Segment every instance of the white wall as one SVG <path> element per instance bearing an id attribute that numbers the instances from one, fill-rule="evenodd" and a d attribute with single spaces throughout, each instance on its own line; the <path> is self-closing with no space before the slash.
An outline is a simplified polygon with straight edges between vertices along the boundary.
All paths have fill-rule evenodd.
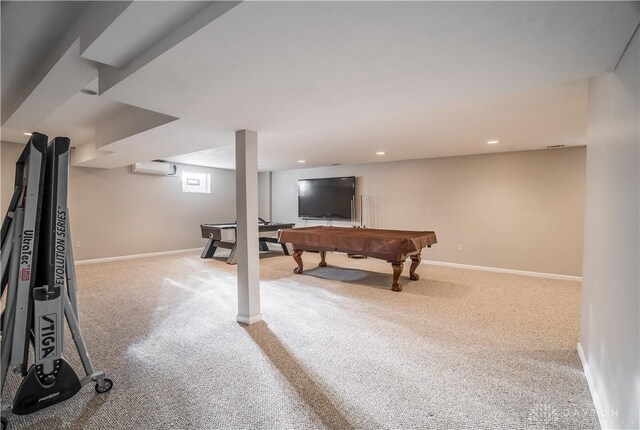
<path id="1" fill-rule="evenodd" d="M 356 194 L 370 196 L 373 202 L 371 216 L 365 218 L 369 227 L 417 230 L 435 230 L 439 244 L 423 252 L 423 258 L 429 260 L 567 275 L 582 276 L 585 147 L 576 147 L 555 150 L 529 151 L 406 161 L 336 166 L 276 172 L 272 173 L 272 208 L 274 221 L 305 223 L 297 218 L 297 179 L 304 178 L 342 176 L 356 176 Z M 463 244 L 463 253 L 457 250 Z"/>
<path id="2" fill-rule="evenodd" d="M 586 199 L 584 274 L 582 298 L 581 345 L 585 367 L 596 406 L 601 412 L 601 422 L 608 428 L 640 429 L 639 407 L 640 401 L 640 321 L 639 317 L 640 287 L 640 226 L 639 208 L 640 204 L 639 166 L 640 162 L 640 94 L 639 85 L 640 40 L 636 34 L 615 72 L 589 80 L 589 94 Z"/>

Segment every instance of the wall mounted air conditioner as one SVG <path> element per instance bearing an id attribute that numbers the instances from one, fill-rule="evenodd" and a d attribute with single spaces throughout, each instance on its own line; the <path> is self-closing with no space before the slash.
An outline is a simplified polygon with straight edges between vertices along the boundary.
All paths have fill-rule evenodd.
<path id="1" fill-rule="evenodd" d="M 135 163 L 132 167 L 132 172 L 139 174 L 145 174 L 167 176 L 177 176 L 177 167 L 175 164 L 163 162 L 157 162 L 153 161 L 151 162 Z"/>

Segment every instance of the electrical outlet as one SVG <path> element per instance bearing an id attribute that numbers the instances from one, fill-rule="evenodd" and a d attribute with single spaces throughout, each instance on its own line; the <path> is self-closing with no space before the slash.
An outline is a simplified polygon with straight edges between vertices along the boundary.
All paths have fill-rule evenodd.
<path id="1" fill-rule="evenodd" d="M 461 252 L 465 251 L 464 250 L 464 248 L 462 244 L 461 243 L 458 247 L 458 251 Z"/>
<path id="2" fill-rule="evenodd" d="M 76 247 L 79 248 L 81 247 L 81 243 L 78 239 L 76 242 Z"/>

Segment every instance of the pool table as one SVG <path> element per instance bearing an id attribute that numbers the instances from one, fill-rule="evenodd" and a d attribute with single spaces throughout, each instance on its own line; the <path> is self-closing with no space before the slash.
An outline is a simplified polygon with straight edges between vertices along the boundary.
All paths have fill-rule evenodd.
<path id="1" fill-rule="evenodd" d="M 419 276 L 415 272 L 421 260 L 421 250 L 438 242 L 434 231 L 413 231 L 342 227 L 314 226 L 315 227 L 292 228 L 279 231 L 277 240 L 281 243 L 290 243 L 293 247 L 293 257 L 297 264 L 293 272 L 300 275 L 303 271 L 303 264 L 302 255 L 304 251 L 319 252 L 321 258 L 320 267 L 326 267 L 326 251 L 339 252 L 370 257 L 385 260 L 392 264 L 393 272 L 392 291 L 403 291 L 398 281 L 404 267 L 404 262 L 409 256 L 412 261 L 409 275 L 411 280 L 418 280 Z"/>

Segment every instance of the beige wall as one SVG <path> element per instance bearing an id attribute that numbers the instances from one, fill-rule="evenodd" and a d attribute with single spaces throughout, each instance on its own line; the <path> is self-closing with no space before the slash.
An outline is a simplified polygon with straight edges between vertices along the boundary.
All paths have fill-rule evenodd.
<path id="1" fill-rule="evenodd" d="M 434 230 L 440 243 L 423 253 L 423 259 L 483 266 L 580 276 L 582 272 L 585 155 L 585 147 L 572 148 L 368 164 L 346 165 L 276 172 L 272 173 L 272 208 L 274 221 L 305 223 L 297 218 L 297 179 L 350 175 L 357 176 L 357 194 L 369 195 L 373 202 L 373 216 L 365 217 L 374 220 L 374 226 L 380 228 Z M 463 252 L 458 251 L 459 245 L 463 245 Z"/>
<path id="2" fill-rule="evenodd" d="M 4 217 L 10 200 L 13 193 L 15 169 L 15 164 L 24 147 L 25 146 L 11 143 L 2 142 L 0 148 L 0 208 L 2 217 Z"/>
<path id="3" fill-rule="evenodd" d="M 439 244 L 423 254 L 425 259 L 476 265 L 581 276 L 585 148 L 568 148 L 560 150 L 523 152 L 306 169 L 259 174 L 260 216 L 266 219 L 303 223 L 297 217 L 297 178 L 345 175 L 357 175 L 357 193 L 369 196 L 373 203 L 364 208 L 373 208 L 366 219 L 370 226 L 382 228 L 415 229 L 432 229 L 437 232 Z M 80 248 L 74 248 L 77 260 L 199 247 L 203 244 L 198 227 L 203 222 L 225 222 L 235 219 L 235 175 L 233 171 L 189 166 L 190 169 L 210 171 L 212 175 L 212 195 L 181 193 L 180 179 L 174 178 L 131 174 L 128 167 L 109 170 L 71 168 L 69 201 L 74 241 L 80 241 Z M 3 215 L 12 191 L 14 163 L 24 146 L 2 142 L 2 211 Z M 457 250 L 463 244 L 463 253 Z"/>
<path id="4" fill-rule="evenodd" d="M 212 194 L 182 193 L 180 178 L 132 174 L 129 167 L 106 170 L 71 167 L 70 172 L 69 203 L 74 244 L 80 240 L 80 248 L 74 246 L 76 260 L 88 259 L 192 248 L 203 246 L 199 225 L 205 223 L 234 221 L 235 217 L 235 172 L 231 170 L 213 169 L 193 166 L 179 165 L 179 169 L 211 172 Z M 2 214 L 4 215 L 12 192 L 15 163 L 24 146 L 2 142 Z"/>
<path id="5" fill-rule="evenodd" d="M 582 297 L 581 345 L 595 403 L 602 416 L 603 428 L 640 429 L 640 268 L 640 87 L 640 36 L 636 34 L 615 72 L 590 80 L 587 141 L 586 200 L 584 274 Z"/>
<path id="6" fill-rule="evenodd" d="M 258 177 L 259 208 L 258 206 L 259 216 L 263 219 L 269 221 L 271 220 L 271 172 L 259 172 Z"/>

